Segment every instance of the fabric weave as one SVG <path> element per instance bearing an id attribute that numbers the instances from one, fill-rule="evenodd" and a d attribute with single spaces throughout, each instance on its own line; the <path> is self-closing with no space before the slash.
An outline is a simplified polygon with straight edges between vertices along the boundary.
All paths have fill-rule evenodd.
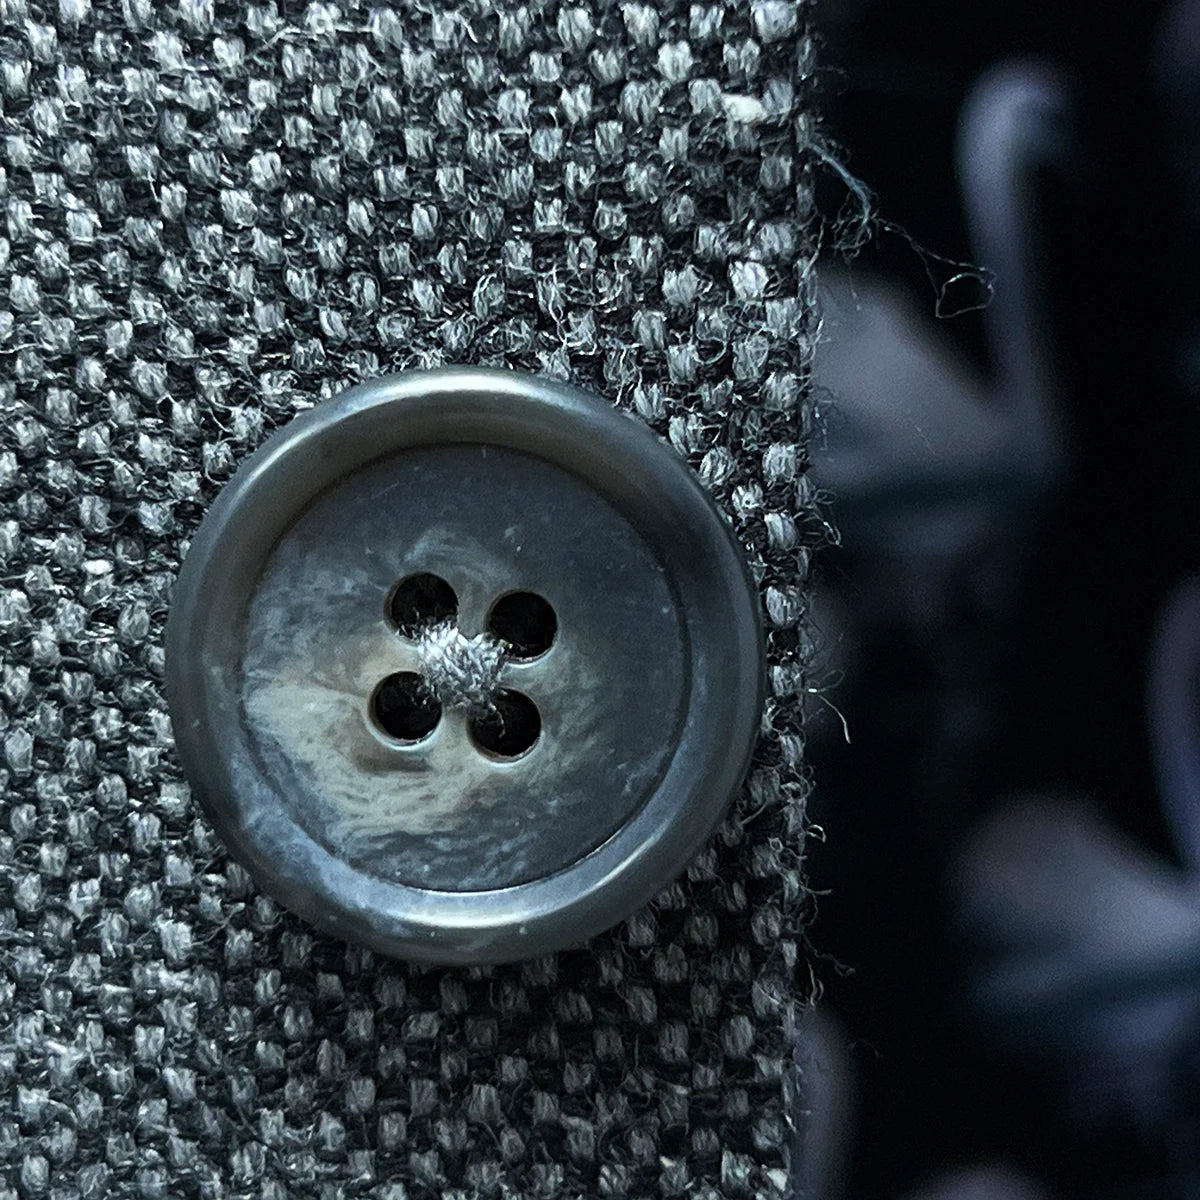
<path id="1" fill-rule="evenodd" d="M 786 1190 L 793 1027 L 807 977 L 801 958 L 805 777 L 798 703 L 805 672 L 806 565 L 823 531 L 805 475 L 813 309 L 808 8 L 785 1 L 639 4 L 335 3 L 240 5 L 209 0 L 0 0 L 0 410 L 0 769 L 0 1198 L 310 1197 L 775 1196 Z M 258 892 L 216 840 L 177 768 L 162 690 L 162 632 L 174 575 L 204 508 L 249 450 L 298 411 L 351 383 L 400 369 L 458 363 L 497 365 L 569 378 L 639 415 L 683 453 L 735 525 L 761 586 L 769 638 L 770 694 L 755 768 L 730 820 L 690 871 L 624 926 L 582 948 L 519 966 L 470 971 L 416 969 L 319 936 Z"/>

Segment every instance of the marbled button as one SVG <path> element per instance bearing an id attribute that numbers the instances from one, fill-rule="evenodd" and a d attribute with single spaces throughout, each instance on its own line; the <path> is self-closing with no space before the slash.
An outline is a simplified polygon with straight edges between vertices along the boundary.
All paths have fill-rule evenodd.
<path id="1" fill-rule="evenodd" d="M 491 961 L 540 953 L 590 935 L 628 914 L 681 870 L 719 819 L 749 764 L 761 706 L 761 642 L 757 598 L 735 540 L 688 467 L 647 429 L 598 400 L 561 385 L 508 373 L 465 370 L 414 373 L 356 388 L 300 416 L 249 458 L 202 523 L 180 575 L 168 630 L 168 692 L 180 757 L 202 803 L 233 850 L 266 889 L 325 929 L 397 955 L 453 962 Z"/>

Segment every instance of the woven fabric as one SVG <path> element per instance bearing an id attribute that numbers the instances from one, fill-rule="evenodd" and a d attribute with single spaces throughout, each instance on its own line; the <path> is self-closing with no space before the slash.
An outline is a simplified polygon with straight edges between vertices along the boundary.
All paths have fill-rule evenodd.
<path id="1" fill-rule="evenodd" d="M 806 152 L 810 52 L 804 6 L 780 0 L 645 4 L 325 3 L 242 6 L 209 0 L 0 0 L 0 189 L 7 219 L 0 242 L 0 627 L 3 631 L 0 890 L 0 1197 L 371 1197 L 778 1196 L 786 1187 L 793 1027 L 800 988 L 804 777 L 800 723 L 805 566 L 820 529 L 804 479 L 808 344 L 813 333 Z M 497 364 L 571 379 L 640 415 L 686 456 L 733 521 L 760 581 L 769 634 L 770 694 L 755 768 L 730 820 L 688 873 L 627 924 L 584 947 L 524 965 L 477 971 L 414 969 L 322 937 L 260 894 L 216 840 L 178 771 L 162 691 L 162 631 L 175 571 L 207 503 L 266 432 L 342 386 L 394 370 L 447 363 Z"/>

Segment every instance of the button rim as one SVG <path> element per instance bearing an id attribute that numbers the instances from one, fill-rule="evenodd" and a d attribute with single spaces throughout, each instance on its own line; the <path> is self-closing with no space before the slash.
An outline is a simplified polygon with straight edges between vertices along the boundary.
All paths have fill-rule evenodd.
<path id="1" fill-rule="evenodd" d="M 765 700 L 765 662 L 760 601 L 741 544 L 686 462 L 639 420 L 571 385 L 509 371 L 479 368 L 445 368 L 392 375 L 357 385 L 297 415 L 250 455 L 216 498 L 196 531 L 178 577 L 166 631 L 166 690 L 179 759 L 199 801 L 230 851 L 268 893 L 319 928 L 397 957 L 448 964 L 474 964 L 526 958 L 581 941 L 621 921 L 679 876 L 714 831 L 750 767 Z M 603 844 L 553 875 L 491 891 L 445 892 L 387 882 L 349 866 L 298 828 L 254 769 L 253 742 L 230 713 L 230 696 L 236 696 L 242 622 L 221 619 L 252 595 L 268 555 L 296 515 L 345 472 L 406 448 L 447 443 L 504 445 L 554 462 L 602 492 L 653 550 L 679 603 L 687 640 L 688 687 L 679 742 L 651 795 Z M 705 661 L 722 664 L 733 677 L 697 678 L 697 639 Z M 699 723 L 711 734 L 710 745 L 696 744 Z M 677 796 L 664 793 L 691 778 L 693 785 Z"/>

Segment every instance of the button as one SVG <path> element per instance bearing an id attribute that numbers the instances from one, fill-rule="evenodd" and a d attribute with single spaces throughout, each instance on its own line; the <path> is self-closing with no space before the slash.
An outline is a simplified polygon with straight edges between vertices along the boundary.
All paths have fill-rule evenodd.
<path id="1" fill-rule="evenodd" d="M 200 525 L 179 576 L 167 630 L 167 690 L 180 759 L 199 799 L 229 847 L 268 892 L 321 928 L 396 956 L 452 963 L 503 961 L 535 955 L 584 939 L 623 919 L 679 874 L 714 829 L 748 768 L 762 708 L 762 642 L 757 595 L 736 540 L 687 466 L 644 426 L 597 399 L 546 380 L 499 371 L 448 370 L 397 375 L 349 390 L 296 418 L 249 457 Z"/>

